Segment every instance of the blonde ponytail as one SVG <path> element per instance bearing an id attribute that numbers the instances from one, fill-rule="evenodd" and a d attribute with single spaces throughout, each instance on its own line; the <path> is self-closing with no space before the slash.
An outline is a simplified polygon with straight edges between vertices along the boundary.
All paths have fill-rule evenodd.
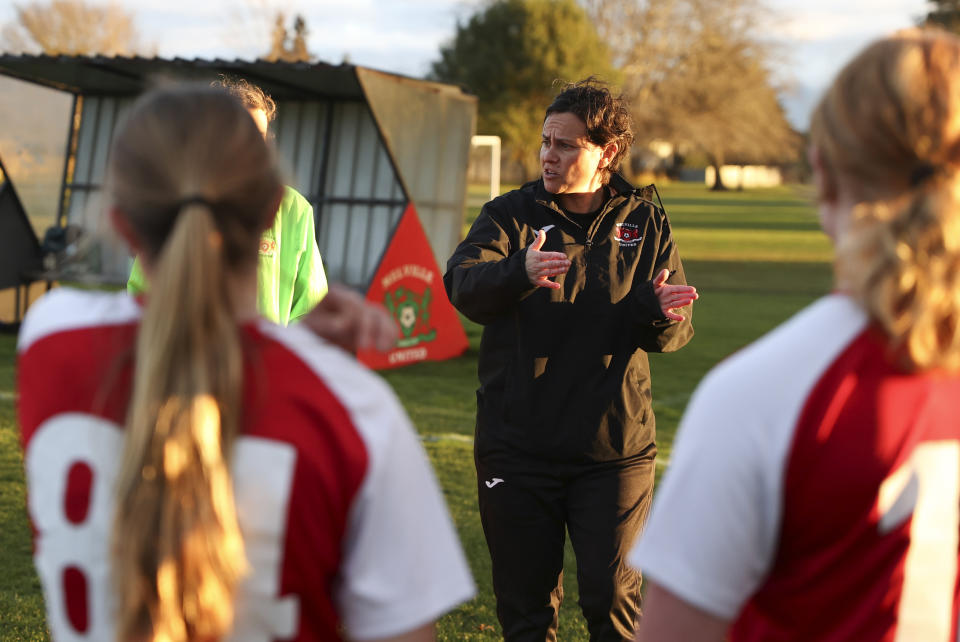
<path id="1" fill-rule="evenodd" d="M 936 176 L 919 188 L 895 200 L 861 205 L 855 210 L 847 233 L 838 243 L 835 267 L 839 284 L 856 297 L 874 320 L 890 338 L 892 351 L 907 370 L 940 368 L 952 371 L 960 370 L 960 198 L 960 182 L 954 173 L 950 176 Z"/>
<path id="2" fill-rule="evenodd" d="M 115 532 L 115 567 L 120 575 L 115 579 L 120 586 L 138 585 L 141 577 L 157 579 L 154 585 L 143 585 L 140 591 L 120 594 L 118 640 L 134 639 L 151 629 L 156 642 L 222 637 L 229 629 L 233 618 L 233 601 L 236 585 L 246 568 L 242 540 L 235 512 L 227 461 L 236 432 L 242 369 L 238 332 L 227 296 L 221 239 L 208 208 L 195 204 L 183 208 L 157 265 L 138 340 L 135 382 L 129 412 L 124 466 L 118 488 L 120 503 Z"/>
<path id="3" fill-rule="evenodd" d="M 271 153 L 242 105 L 223 92 L 204 87 L 184 86 L 160 89 L 142 98 L 117 136 L 111 153 L 109 186 L 115 207 L 127 218 L 152 268 L 151 285 L 137 339 L 134 381 L 128 413 L 123 459 L 116 489 L 117 507 L 113 531 L 112 568 L 117 602 L 116 639 L 167 642 L 221 638 L 231 630 L 237 585 L 248 568 L 233 496 L 229 465 L 233 444 L 240 427 L 243 357 L 230 279 L 255 269 L 257 239 L 271 217 L 281 185 Z"/>
<path id="4" fill-rule="evenodd" d="M 960 370 L 960 96 L 960 38 L 938 30 L 908 30 L 870 45 L 842 70 L 814 112 L 811 125 L 811 138 L 833 183 L 842 184 L 857 203 L 837 240 L 835 268 L 838 287 L 855 297 L 888 338 L 893 355 L 906 370 Z"/>

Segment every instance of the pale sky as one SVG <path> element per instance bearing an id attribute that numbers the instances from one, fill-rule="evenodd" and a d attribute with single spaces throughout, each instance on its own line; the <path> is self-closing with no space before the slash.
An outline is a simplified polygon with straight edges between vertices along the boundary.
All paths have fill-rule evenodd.
<path id="1" fill-rule="evenodd" d="M 263 31 L 278 6 L 289 14 L 302 13 L 310 31 L 307 48 L 325 62 L 340 63 L 347 55 L 351 63 L 414 76 L 423 76 L 438 56 L 439 47 L 453 36 L 457 22 L 465 20 L 482 3 L 478 0 L 273 0 L 120 0 L 120 4 L 134 12 L 145 41 L 156 46 L 157 53 L 162 57 L 252 58 L 262 53 L 269 36 Z M 784 99 L 788 114 L 797 127 L 804 130 L 811 106 L 840 66 L 872 38 L 912 25 L 926 10 L 926 0 L 764 0 L 771 10 L 769 37 L 781 45 L 784 56 L 781 72 L 794 88 Z M 0 24 L 9 21 L 14 15 L 11 1 L 0 0 Z"/>

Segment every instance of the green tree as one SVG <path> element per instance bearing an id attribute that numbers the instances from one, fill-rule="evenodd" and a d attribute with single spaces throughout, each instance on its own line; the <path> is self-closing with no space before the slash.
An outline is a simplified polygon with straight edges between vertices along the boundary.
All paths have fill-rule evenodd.
<path id="1" fill-rule="evenodd" d="M 6 51 L 55 55 L 130 55 L 144 52 L 133 15 L 116 2 L 103 5 L 88 3 L 83 0 L 52 0 L 45 3 L 14 4 L 16 19 L 5 25 L 0 33 L 0 47 Z"/>
<path id="2" fill-rule="evenodd" d="M 615 63 L 620 66 L 626 79 L 624 88 L 633 108 L 638 143 L 664 139 L 681 148 L 700 150 L 717 169 L 732 158 L 739 162 L 772 162 L 795 159 L 799 148 L 799 139 L 788 123 L 778 98 L 779 88 L 768 68 L 776 55 L 762 36 L 764 11 L 758 0 L 588 0 L 587 4 L 600 32 L 613 50 Z M 713 187 L 724 189 L 720 180 Z"/>
<path id="3" fill-rule="evenodd" d="M 935 26 L 939 26 L 955 33 L 960 33 L 960 0 L 928 0 L 929 11 L 926 16 L 922 21 L 923 24 Z"/>
<path id="4" fill-rule="evenodd" d="M 500 136 L 512 159 L 521 163 L 528 176 L 536 175 L 538 165 L 537 151 L 544 111 L 556 93 L 555 80 L 574 81 L 593 75 L 611 81 L 617 80 L 608 47 L 604 44 L 586 13 L 574 0 L 496 0 L 458 26 L 453 40 L 441 48 L 439 60 L 432 64 L 431 78 L 441 81 L 458 84 L 478 97 L 478 132 Z"/>

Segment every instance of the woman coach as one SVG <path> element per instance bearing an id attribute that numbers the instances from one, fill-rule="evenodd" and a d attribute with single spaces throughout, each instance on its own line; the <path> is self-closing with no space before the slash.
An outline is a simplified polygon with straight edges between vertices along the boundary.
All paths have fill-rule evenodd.
<path id="1" fill-rule="evenodd" d="M 555 639 L 560 600 L 565 532 L 569 532 L 577 558 L 580 601 L 593 640 L 621 640 L 632 636 L 639 612 L 640 576 L 623 562 L 627 551 L 641 528 L 649 506 L 654 478 L 654 424 L 647 353 L 679 350 L 693 335 L 688 307 L 698 295 L 686 282 L 667 216 L 616 172 L 633 139 L 627 105 L 602 85 L 589 79 L 566 87 L 546 110 L 540 155 L 542 178 L 489 202 L 449 261 L 444 281 L 452 303 L 469 318 L 484 325 L 479 361 L 475 452 L 481 518 L 491 556 L 498 614 L 507 641 Z"/>

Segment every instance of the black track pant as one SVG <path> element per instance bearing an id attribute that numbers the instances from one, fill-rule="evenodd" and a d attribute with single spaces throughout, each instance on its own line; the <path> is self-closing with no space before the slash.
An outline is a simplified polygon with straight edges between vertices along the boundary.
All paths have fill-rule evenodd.
<path id="1" fill-rule="evenodd" d="M 654 448 L 646 456 L 618 463 L 561 464 L 494 454 L 476 453 L 480 515 L 491 558 L 498 617 L 507 642 L 556 641 L 558 610 L 563 597 L 562 574 L 565 531 L 569 533 L 576 557 L 579 604 L 586 618 L 591 642 L 632 640 L 640 612 L 640 573 L 627 565 L 625 559 L 640 532 L 650 506 L 654 480 Z"/>

